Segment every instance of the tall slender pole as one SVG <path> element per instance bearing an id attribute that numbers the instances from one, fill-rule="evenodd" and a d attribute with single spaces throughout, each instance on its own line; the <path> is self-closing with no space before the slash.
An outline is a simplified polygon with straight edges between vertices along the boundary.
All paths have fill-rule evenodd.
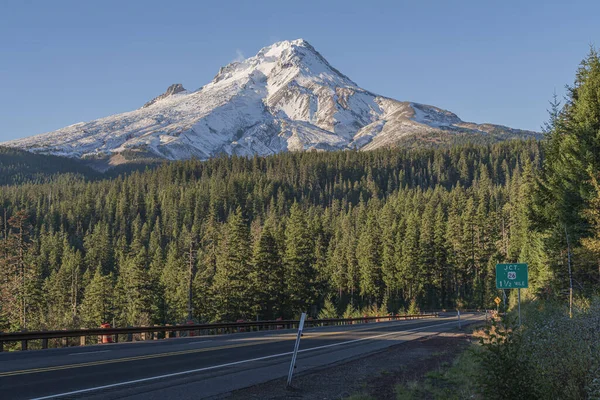
<path id="1" fill-rule="evenodd" d="M 193 283 L 195 270 L 194 265 L 195 261 L 194 254 L 195 251 L 194 246 L 194 241 L 193 237 L 190 241 L 188 267 L 189 268 L 188 273 L 188 321 L 192 320 L 193 314 Z"/>
<path id="2" fill-rule="evenodd" d="M 572 314 L 573 294 L 573 282 L 572 278 L 571 259 L 571 254 L 570 247 L 569 238 L 566 225 L 565 226 L 565 234 L 567 243 L 568 257 L 568 261 L 569 283 L 569 314 L 570 318 L 572 318 Z"/>

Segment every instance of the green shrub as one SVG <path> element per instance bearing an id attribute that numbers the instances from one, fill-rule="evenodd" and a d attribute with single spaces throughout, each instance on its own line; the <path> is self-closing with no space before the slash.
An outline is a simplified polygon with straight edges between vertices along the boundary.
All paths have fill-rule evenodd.
<path id="1" fill-rule="evenodd" d="M 485 399 L 534 399 L 534 392 L 531 383 L 529 360 L 525 353 L 522 332 L 517 330 L 514 320 L 506 318 L 501 322 L 493 318 L 491 329 L 485 329 L 486 337 L 480 339 L 480 343 L 484 350 L 476 353 L 480 366 L 476 377 L 477 383 Z"/>
<path id="2" fill-rule="evenodd" d="M 352 305 L 353 304 L 348 304 L 343 314 L 343 318 L 357 318 L 361 316 L 358 310 L 355 309 Z"/>
<path id="3" fill-rule="evenodd" d="M 420 310 L 416 301 L 416 299 L 413 299 L 411 302 L 407 311 L 407 314 L 412 315 L 419 314 L 420 312 Z"/>
<path id="4" fill-rule="evenodd" d="M 328 297 L 325 301 L 323 308 L 321 310 L 318 315 L 318 319 L 331 319 L 338 318 L 337 310 L 331 299 L 331 297 Z"/>
<path id="5" fill-rule="evenodd" d="M 517 399 L 600 399 L 600 298 L 588 302 L 582 301 L 574 310 L 574 318 L 569 318 L 568 309 L 563 305 L 550 302 L 539 302 L 526 305 L 523 310 L 523 326 L 518 329 L 513 320 L 500 322 L 493 321 L 491 329 L 486 330 L 487 337 L 481 340 L 482 350 L 478 356 L 480 367 L 477 382 L 485 398 L 496 399 L 506 398 Z"/>

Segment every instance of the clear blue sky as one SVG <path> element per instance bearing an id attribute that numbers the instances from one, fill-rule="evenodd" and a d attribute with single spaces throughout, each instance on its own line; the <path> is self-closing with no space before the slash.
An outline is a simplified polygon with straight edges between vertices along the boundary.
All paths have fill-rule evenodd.
<path id="1" fill-rule="evenodd" d="M 600 1 L 505 1 L 330 1 L 150 1 L 51 1 L 1 0 L 0 8 L 0 141 L 46 132 L 68 125 L 138 108 L 173 83 L 183 83 L 187 89 L 197 89 L 211 80 L 220 67 L 235 59 L 239 52 L 248 58 L 262 47 L 278 40 L 302 38 L 307 40 L 336 67 L 364 88 L 390 97 L 435 105 L 456 112 L 463 120 L 504 124 L 514 127 L 537 130 L 546 118 L 547 103 L 555 89 L 562 96 L 565 84 L 572 83 L 575 70 L 591 44 L 600 45 Z"/>

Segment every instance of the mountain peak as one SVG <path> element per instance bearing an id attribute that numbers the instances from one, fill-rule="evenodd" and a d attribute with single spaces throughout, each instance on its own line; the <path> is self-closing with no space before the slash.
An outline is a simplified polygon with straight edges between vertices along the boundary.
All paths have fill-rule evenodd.
<path id="1" fill-rule="evenodd" d="M 161 95 L 148 102 L 140 109 L 70 126 L 45 134 L 13 141 L 3 144 L 37 152 L 96 160 L 108 160 L 109 165 L 125 160 L 123 153 L 128 154 L 128 160 L 152 158 L 178 159 L 197 158 L 205 159 L 220 154 L 250 155 L 314 149 L 319 151 L 354 148 L 365 150 L 420 142 L 437 144 L 452 141 L 454 136 L 468 137 L 475 135 L 493 141 L 516 137 L 537 137 L 535 133 L 517 130 L 495 125 L 464 122 L 453 113 L 436 107 L 383 97 L 362 88 L 336 69 L 311 45 L 304 38 L 278 42 L 259 50 L 255 56 L 223 66 L 210 83 L 193 92 L 186 91 L 181 84 L 173 84 Z"/>
<path id="2" fill-rule="evenodd" d="M 165 92 L 146 103 L 144 105 L 142 108 L 146 108 L 152 105 L 161 100 L 171 96 L 178 93 L 184 92 L 185 90 L 182 84 L 178 83 L 169 86 Z"/>
<path id="3" fill-rule="evenodd" d="M 329 63 L 307 40 L 301 39 L 281 41 L 260 49 L 256 55 L 241 61 L 235 61 L 221 68 L 211 83 L 230 82 L 252 77 L 257 78 L 266 78 L 269 82 L 270 89 L 284 85 L 297 78 L 305 81 L 310 80 L 321 82 L 327 81 L 331 86 L 357 86 L 353 81 L 333 67 Z"/>

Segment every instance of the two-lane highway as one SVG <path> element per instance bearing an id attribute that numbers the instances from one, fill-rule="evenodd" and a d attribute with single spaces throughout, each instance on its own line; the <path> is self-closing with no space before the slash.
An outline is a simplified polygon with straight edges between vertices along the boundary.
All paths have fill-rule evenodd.
<path id="1" fill-rule="evenodd" d="M 228 335 L 197 337 L 20 352 L 0 353 L 0 399 L 101 398 L 167 399 L 204 398 L 225 393 L 287 375 L 296 333 L 292 331 L 263 331 Z M 428 319 L 348 325 L 305 329 L 296 366 L 300 372 L 381 350 L 396 344 L 456 328 L 456 316 L 450 316 Z M 465 324 L 483 319 L 482 314 L 464 314 L 460 321 Z"/>

